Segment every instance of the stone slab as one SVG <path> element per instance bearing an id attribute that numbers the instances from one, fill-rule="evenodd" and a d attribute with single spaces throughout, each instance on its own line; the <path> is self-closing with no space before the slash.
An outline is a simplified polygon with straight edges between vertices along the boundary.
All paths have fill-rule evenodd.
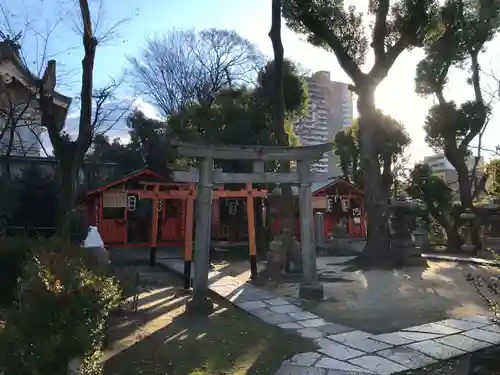
<path id="1" fill-rule="evenodd" d="M 367 332 L 358 330 L 354 331 L 340 334 L 332 335 L 328 336 L 328 339 L 342 343 L 344 343 L 348 341 L 357 340 L 361 340 L 366 339 L 372 336 L 372 335 Z"/>
<path id="2" fill-rule="evenodd" d="M 456 319 L 464 320 L 477 323 L 482 323 L 490 325 L 493 324 L 492 317 L 485 316 L 481 315 L 472 315 L 474 316 L 469 316 L 459 317 Z"/>
<path id="3" fill-rule="evenodd" d="M 297 332 L 302 336 L 306 338 L 310 338 L 315 339 L 325 336 L 325 333 L 321 331 L 316 328 L 312 327 L 308 328 L 306 328 L 298 329 Z"/>
<path id="4" fill-rule="evenodd" d="M 318 316 L 306 311 L 301 311 L 303 312 L 290 313 L 289 315 L 291 316 L 297 320 L 307 320 L 316 319 L 320 318 Z"/>
<path id="5" fill-rule="evenodd" d="M 286 314 L 282 314 L 276 313 L 272 311 L 267 308 L 260 308 L 248 311 L 251 314 L 257 317 L 267 323 L 277 325 L 285 323 L 290 323 L 295 322 L 295 319 L 290 316 Z"/>
<path id="6" fill-rule="evenodd" d="M 489 331 L 497 333 L 500 333 L 500 326 L 496 324 L 491 324 L 493 325 L 489 325 L 480 327 L 480 329 Z"/>
<path id="7" fill-rule="evenodd" d="M 280 297 L 272 299 L 266 300 L 264 300 L 264 302 L 272 306 L 276 306 L 285 305 L 289 304 L 289 302 L 282 298 L 278 298 Z"/>
<path id="8" fill-rule="evenodd" d="M 329 335 L 331 335 L 343 333 L 350 332 L 354 331 L 356 329 L 346 326 L 345 326 L 338 324 L 332 323 L 328 323 L 328 324 L 318 327 L 318 329 L 324 332 Z"/>
<path id="9" fill-rule="evenodd" d="M 489 347 L 491 344 L 487 342 L 477 340 L 473 338 L 460 334 L 448 336 L 438 339 L 436 339 L 433 341 L 443 344 L 454 347 L 467 352 L 471 352 Z"/>
<path id="10" fill-rule="evenodd" d="M 444 336 L 442 335 L 416 332 L 402 331 L 398 331 L 400 332 L 395 332 L 395 334 L 401 337 L 409 340 L 413 342 L 424 341 L 438 338 Z"/>
<path id="11" fill-rule="evenodd" d="M 282 314 L 274 313 L 273 315 L 269 315 L 261 317 L 260 318 L 260 319 L 269 324 L 277 325 L 285 323 L 290 323 L 295 321 L 293 318 L 286 314 Z"/>
<path id="12" fill-rule="evenodd" d="M 211 283 L 210 284 L 210 288 L 213 288 L 219 286 L 232 286 L 237 287 L 240 285 L 234 278 L 227 276 L 228 277 L 224 277 Z"/>
<path id="13" fill-rule="evenodd" d="M 427 333 L 436 334 L 448 335 L 455 334 L 461 332 L 461 330 L 440 324 L 436 323 L 428 323 L 430 324 L 425 324 L 417 326 L 406 328 L 402 331 L 407 331 Z"/>
<path id="14" fill-rule="evenodd" d="M 349 364 L 350 363 L 378 374 L 390 374 L 403 371 L 408 370 L 408 368 L 402 365 L 389 360 L 385 358 L 373 355 L 368 355 L 349 360 Z"/>
<path id="15" fill-rule="evenodd" d="M 315 352 L 306 352 L 308 353 L 304 353 L 296 354 L 296 355 L 292 357 L 291 362 L 294 364 L 301 366 L 312 366 L 321 356 L 321 355 Z"/>
<path id="16" fill-rule="evenodd" d="M 340 360 L 344 360 L 364 355 L 365 353 L 361 351 L 354 349 L 336 342 L 334 342 L 324 338 L 319 338 L 314 341 L 322 348 L 317 351 L 331 357 Z"/>
<path id="17" fill-rule="evenodd" d="M 373 375 L 373 373 L 364 371 L 362 372 L 357 371 L 353 372 L 354 371 L 336 370 L 328 370 L 326 375 Z"/>
<path id="18" fill-rule="evenodd" d="M 354 339 L 349 339 L 344 341 L 343 344 L 358 350 L 368 353 L 373 353 L 382 350 L 387 349 L 392 347 L 392 345 L 378 341 L 372 340 L 368 338 L 358 338 Z"/>
<path id="19" fill-rule="evenodd" d="M 296 306 L 291 304 L 286 304 L 288 305 L 270 306 L 269 309 L 271 310 L 278 313 L 293 313 L 302 312 L 303 310 Z"/>
<path id="20" fill-rule="evenodd" d="M 284 363 L 280 368 L 276 374 L 277 375 L 327 375 L 328 370 L 326 368 L 308 367 L 301 366 L 295 365 L 288 363 Z"/>
<path id="21" fill-rule="evenodd" d="M 219 285 L 221 286 L 211 287 L 210 289 L 219 295 L 225 298 L 228 297 L 233 294 L 235 289 L 231 286 L 223 285 Z"/>
<path id="22" fill-rule="evenodd" d="M 319 327 L 324 325 L 328 323 L 323 319 L 321 318 L 317 318 L 319 319 L 300 320 L 297 322 L 307 328 L 314 327 Z"/>
<path id="23" fill-rule="evenodd" d="M 406 346 L 411 349 L 416 350 L 434 358 L 441 360 L 447 359 L 466 354 L 467 353 L 459 349 L 455 348 L 436 342 L 432 340 L 428 340 L 410 344 Z"/>
<path id="24" fill-rule="evenodd" d="M 299 324 L 294 322 L 289 322 L 291 323 L 285 323 L 277 325 L 281 328 L 286 329 L 293 329 L 295 330 L 304 329 L 304 327 L 300 325 Z"/>
<path id="25" fill-rule="evenodd" d="M 244 310 L 249 311 L 268 307 L 264 302 L 260 301 L 245 301 L 247 302 L 237 303 L 237 306 Z"/>
<path id="26" fill-rule="evenodd" d="M 465 331 L 464 330 L 463 335 L 479 340 L 495 345 L 500 344 L 500 333 L 498 333 L 482 329 L 473 329 L 475 330 Z"/>
<path id="27" fill-rule="evenodd" d="M 316 368 L 323 368 L 333 370 L 340 370 L 354 372 L 362 372 L 360 373 L 366 372 L 366 370 L 360 367 L 341 361 L 332 358 L 324 357 L 318 361 L 315 365 Z"/>
<path id="28" fill-rule="evenodd" d="M 402 337 L 395 332 L 394 333 L 390 333 L 375 335 L 369 338 L 370 340 L 374 340 L 396 346 L 408 344 L 413 342 L 415 341 Z"/>
<path id="29" fill-rule="evenodd" d="M 437 360 L 422 353 L 409 348 L 401 347 L 398 347 L 380 351 L 375 354 L 381 356 L 406 367 L 410 369 L 415 369 L 429 365 L 437 362 Z"/>
<path id="30" fill-rule="evenodd" d="M 259 301 L 268 300 L 276 297 L 270 293 L 266 291 L 260 290 L 252 285 L 246 284 L 234 290 L 234 295 L 231 296 L 229 300 L 234 303 L 240 302 L 251 301 Z"/>
<path id="31" fill-rule="evenodd" d="M 475 322 L 458 319 L 447 319 L 442 321 L 436 322 L 436 323 L 450 327 L 462 330 L 469 330 L 481 327 L 487 324 Z"/>

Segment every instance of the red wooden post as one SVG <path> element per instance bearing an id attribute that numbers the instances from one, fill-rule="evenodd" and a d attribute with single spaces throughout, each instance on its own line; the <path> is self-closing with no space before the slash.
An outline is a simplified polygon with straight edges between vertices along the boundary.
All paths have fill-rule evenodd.
<path id="1" fill-rule="evenodd" d="M 150 267 L 154 266 L 156 262 L 157 241 L 158 227 L 158 206 L 159 186 L 157 183 L 154 187 L 152 201 L 152 226 L 151 230 L 150 251 Z"/>

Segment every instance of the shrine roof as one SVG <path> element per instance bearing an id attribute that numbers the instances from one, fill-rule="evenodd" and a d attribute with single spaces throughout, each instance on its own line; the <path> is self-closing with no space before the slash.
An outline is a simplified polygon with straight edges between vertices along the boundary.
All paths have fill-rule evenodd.
<path id="1" fill-rule="evenodd" d="M 146 167 L 139 169 L 128 174 L 119 179 L 107 184 L 100 187 L 92 190 L 87 193 L 87 196 L 93 195 L 100 192 L 107 190 L 115 186 L 137 178 L 139 177 L 146 176 L 152 177 L 162 182 L 167 182 L 168 178 Z"/>
<path id="2" fill-rule="evenodd" d="M 353 184 L 342 178 L 338 177 L 334 179 L 326 182 L 312 183 L 312 194 L 315 195 L 325 191 L 334 187 L 337 185 L 343 185 L 355 194 L 364 195 L 363 191 L 361 190 Z"/>

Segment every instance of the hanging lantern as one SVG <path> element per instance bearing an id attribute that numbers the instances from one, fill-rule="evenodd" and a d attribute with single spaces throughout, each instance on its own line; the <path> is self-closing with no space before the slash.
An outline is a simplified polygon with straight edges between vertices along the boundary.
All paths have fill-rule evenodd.
<path id="1" fill-rule="evenodd" d="M 341 199 L 341 204 L 342 212 L 344 212 L 344 213 L 349 211 L 349 198 L 345 197 L 344 197 L 342 198 Z"/>
<path id="2" fill-rule="evenodd" d="M 137 196 L 135 195 L 128 195 L 127 198 L 127 210 L 130 211 L 135 211 L 137 207 Z"/>

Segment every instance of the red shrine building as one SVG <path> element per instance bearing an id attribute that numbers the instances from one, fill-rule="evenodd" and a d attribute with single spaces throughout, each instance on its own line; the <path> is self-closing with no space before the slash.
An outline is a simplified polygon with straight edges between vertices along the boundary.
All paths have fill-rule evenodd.
<path id="1" fill-rule="evenodd" d="M 106 247 L 184 246 L 192 248 L 194 210 L 195 206 L 196 185 L 191 183 L 169 182 L 166 177 L 148 169 L 142 169 L 113 182 L 91 191 L 87 194 L 86 202 L 89 225 L 97 226 Z M 340 231 L 350 237 L 364 238 L 365 234 L 364 194 L 352 184 L 342 179 L 337 179 L 326 183 L 313 184 L 312 202 L 314 212 L 323 212 L 325 238 L 331 237 Z M 248 218 L 257 215 L 265 216 L 265 205 L 254 207 L 262 207 L 262 211 L 252 209 L 250 217 L 247 209 L 250 195 L 256 198 L 265 199 L 267 192 L 263 190 L 253 189 L 251 185 L 239 190 L 225 190 L 224 186 L 219 186 L 214 192 L 212 211 L 212 241 L 236 244 L 255 242 L 254 234 L 250 233 L 254 231 L 254 225 L 248 225 Z M 279 224 L 277 218 L 271 218 L 272 225 L 270 229 L 276 233 Z M 295 235 L 300 239 L 300 226 L 297 214 Z M 157 203 L 157 210 L 153 209 L 153 202 Z M 154 211 L 158 213 L 155 219 Z"/>
<path id="2" fill-rule="evenodd" d="M 366 217 L 364 207 L 364 193 L 354 185 L 341 178 L 322 183 L 312 183 L 312 202 L 314 215 L 318 212 L 324 213 L 324 238 L 331 238 L 335 235 L 340 235 L 355 238 L 366 238 Z M 296 238 L 300 239 L 300 224 L 298 212 L 296 210 L 295 231 Z M 274 234 L 278 233 L 279 221 L 275 217 L 272 227 L 272 231 Z M 294 195 L 298 196 L 297 188 L 293 189 Z"/>
<path id="3" fill-rule="evenodd" d="M 324 230 L 325 238 L 331 237 L 336 233 L 345 233 L 348 237 L 357 238 L 364 238 L 366 235 L 366 217 L 364 207 L 364 193 L 354 185 L 341 178 L 325 183 L 313 184 L 313 196 L 312 200 L 313 206 L 313 212 L 324 212 Z"/>

